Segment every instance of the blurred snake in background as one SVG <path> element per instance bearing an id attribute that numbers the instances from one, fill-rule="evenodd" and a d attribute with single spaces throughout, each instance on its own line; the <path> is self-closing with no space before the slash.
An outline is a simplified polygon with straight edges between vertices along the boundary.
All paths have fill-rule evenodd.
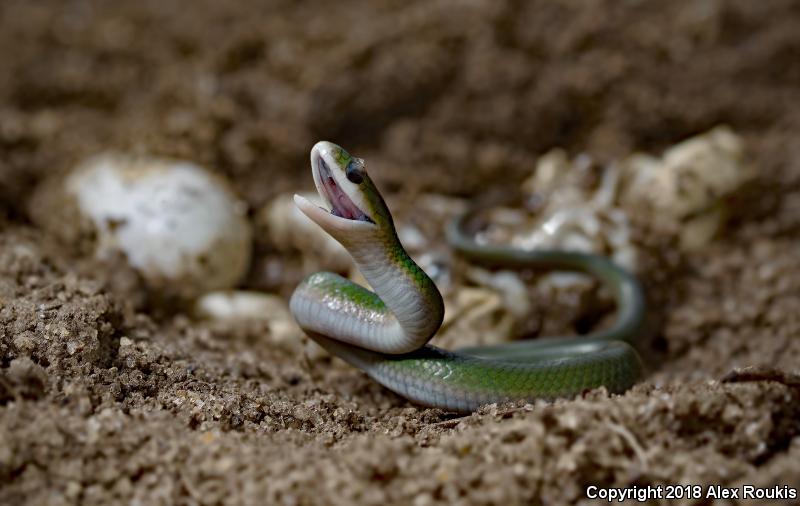
<path id="1" fill-rule="evenodd" d="M 386 203 L 365 170 L 364 162 L 333 143 L 320 141 L 311 149 L 311 167 L 316 188 L 329 209 L 324 209 L 295 194 L 295 203 L 302 212 L 345 247 L 374 292 L 331 272 L 312 273 L 294 290 L 289 309 L 304 332 L 329 352 L 360 369 L 383 386 L 416 403 L 449 411 L 470 412 L 485 404 L 519 400 L 550 399 L 573 396 L 604 385 L 612 393 L 622 393 L 635 383 L 642 373 L 641 360 L 631 344 L 641 330 L 645 313 L 643 292 L 636 278 L 604 257 L 592 254 L 557 251 L 525 251 L 509 247 L 478 244 L 465 230 L 477 211 L 469 211 L 449 225 L 446 238 L 453 249 L 472 262 L 491 267 L 552 269 L 582 271 L 600 279 L 613 293 L 617 309 L 616 320 L 610 328 L 583 336 L 564 338 L 547 338 L 448 351 L 427 344 L 440 327 L 445 312 L 442 297 L 434 283 L 403 249 Z"/>

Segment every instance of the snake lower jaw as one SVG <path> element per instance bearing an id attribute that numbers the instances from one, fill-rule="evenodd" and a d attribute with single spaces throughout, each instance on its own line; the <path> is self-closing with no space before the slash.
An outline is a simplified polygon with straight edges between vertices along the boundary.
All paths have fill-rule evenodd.
<path id="1" fill-rule="evenodd" d="M 350 219 L 339 216 L 313 203 L 304 197 L 299 195 L 294 195 L 294 200 L 295 204 L 301 212 L 328 233 L 341 242 L 347 238 L 359 233 L 360 232 L 365 232 L 374 233 L 377 229 L 375 222 Z"/>

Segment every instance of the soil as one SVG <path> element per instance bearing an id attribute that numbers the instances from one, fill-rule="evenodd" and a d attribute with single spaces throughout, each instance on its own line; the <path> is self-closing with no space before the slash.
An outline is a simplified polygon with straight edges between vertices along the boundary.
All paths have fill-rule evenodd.
<path id="1" fill-rule="evenodd" d="M 562 504 L 587 502 L 586 487 L 706 484 L 800 487 L 800 272 L 795 268 L 800 249 L 800 6 L 796 1 L 495 1 L 455 2 L 347 1 L 329 5 L 284 1 L 105 2 L 98 0 L 51 2 L 4 0 L 0 5 L 0 504 Z M 197 321 L 185 309 L 150 302 L 134 272 L 103 269 L 83 248 L 68 244 L 35 224 L 36 211 L 59 212 L 35 197 L 37 187 L 97 151 L 115 150 L 187 158 L 226 176 L 254 212 L 280 192 L 310 188 L 307 153 L 314 140 L 329 138 L 365 158 L 379 186 L 400 201 L 427 192 L 475 198 L 488 188 L 515 188 L 529 173 L 538 155 L 556 145 L 606 162 L 638 150 L 655 151 L 722 123 L 742 136 L 758 176 L 733 207 L 732 221 L 714 244 L 690 255 L 676 251 L 674 242 L 653 240 L 666 261 L 641 274 L 656 309 L 652 336 L 640 346 L 649 366 L 644 381 L 622 396 L 593 391 L 578 399 L 530 405 L 489 406 L 465 418 L 411 405 L 339 361 L 308 350 L 303 340 L 274 340 L 266 323 Z M 241 286 L 288 295 L 302 273 L 295 260 L 260 235 L 251 272 Z M 564 332 L 576 324 L 556 318 Z"/>

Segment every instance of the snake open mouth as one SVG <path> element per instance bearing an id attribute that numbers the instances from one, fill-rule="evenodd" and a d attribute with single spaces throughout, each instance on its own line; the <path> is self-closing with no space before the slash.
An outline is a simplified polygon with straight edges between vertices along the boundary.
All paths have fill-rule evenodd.
<path id="1" fill-rule="evenodd" d="M 317 167 L 319 178 L 325 198 L 331 207 L 330 213 L 336 216 L 347 219 L 358 221 L 373 222 L 350 198 L 337 182 L 333 176 L 330 168 L 321 156 L 318 160 Z"/>

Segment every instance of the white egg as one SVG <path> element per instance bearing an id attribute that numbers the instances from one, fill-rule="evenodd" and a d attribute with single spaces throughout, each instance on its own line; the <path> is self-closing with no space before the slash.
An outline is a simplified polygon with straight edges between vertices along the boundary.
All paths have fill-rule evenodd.
<path id="1" fill-rule="evenodd" d="M 66 192 L 75 199 L 80 214 L 91 221 L 97 233 L 96 255 L 103 257 L 116 250 L 121 251 L 152 288 L 184 296 L 194 296 L 209 291 L 233 287 L 245 273 L 249 265 L 251 246 L 251 230 L 245 215 L 246 207 L 233 194 L 223 179 L 190 162 L 119 154 L 103 154 L 88 159 L 67 176 L 64 185 Z"/>

